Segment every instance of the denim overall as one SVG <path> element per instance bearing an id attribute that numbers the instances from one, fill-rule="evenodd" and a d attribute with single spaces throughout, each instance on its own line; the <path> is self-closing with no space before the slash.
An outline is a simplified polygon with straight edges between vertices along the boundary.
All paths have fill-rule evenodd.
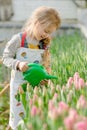
<path id="1" fill-rule="evenodd" d="M 24 113 L 24 109 L 22 103 L 19 103 L 16 99 L 15 97 L 18 91 L 19 86 L 26 81 L 23 78 L 22 72 L 21 72 L 17 70 L 12 70 L 11 74 L 10 89 L 10 116 L 9 125 L 10 125 L 12 129 L 16 130 L 19 122 L 21 119 L 20 114 L 23 113 Z M 29 63 L 37 62 L 41 63 L 42 59 L 42 56 L 40 56 L 44 53 L 44 49 L 32 49 L 27 47 L 28 43 L 27 45 L 26 38 L 26 34 L 24 33 L 25 34 L 20 34 L 21 36 L 21 46 L 22 47 L 18 48 L 16 55 L 16 59 L 20 60 L 21 61 L 25 61 Z"/>

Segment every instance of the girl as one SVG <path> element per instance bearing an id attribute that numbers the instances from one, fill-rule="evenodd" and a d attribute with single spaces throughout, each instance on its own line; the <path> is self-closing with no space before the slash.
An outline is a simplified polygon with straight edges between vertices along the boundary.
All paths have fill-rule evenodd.
<path id="1" fill-rule="evenodd" d="M 12 69 L 11 75 L 10 88 L 10 117 L 9 124 L 12 129 L 17 129 L 18 122 L 21 120 L 20 114 L 24 112 L 24 110 L 22 104 L 18 104 L 18 102 L 15 97 L 16 97 L 17 92 L 20 85 L 20 84 L 24 83 L 22 72 L 25 72 L 28 68 L 27 64 L 30 63 L 34 62 L 43 63 L 44 52 L 49 55 L 49 51 L 50 41 L 50 34 L 58 29 L 60 24 L 60 18 L 58 12 L 54 9 L 50 7 L 38 7 L 40 8 L 36 9 L 32 15 L 26 23 L 23 28 L 21 33 L 19 33 L 13 36 L 12 38 L 7 44 L 3 54 L 3 63 L 8 67 Z M 49 65 L 45 67 L 47 68 L 48 73 L 50 72 Z M 46 63 L 47 62 L 47 58 L 45 55 L 46 59 Z M 42 81 L 42 83 L 45 83 L 45 81 Z M 43 65 L 45 65 L 44 63 Z"/>

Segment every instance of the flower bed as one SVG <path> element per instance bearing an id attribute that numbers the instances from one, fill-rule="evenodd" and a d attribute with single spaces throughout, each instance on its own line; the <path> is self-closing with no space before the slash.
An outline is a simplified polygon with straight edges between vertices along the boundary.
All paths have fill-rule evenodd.
<path id="1" fill-rule="evenodd" d="M 87 68 L 87 46 L 86 41 L 82 35 L 77 31 L 73 33 L 74 34 L 60 36 L 54 40 L 51 47 L 52 59 L 52 72 L 53 74 L 58 76 L 58 80 L 51 82 L 49 80 L 49 82 L 48 86 L 35 87 L 34 90 L 31 86 L 27 85 L 27 92 L 28 90 L 27 99 L 26 101 L 26 94 L 23 90 L 20 94 L 20 98 L 24 106 L 25 112 L 25 117 L 22 113 L 21 116 L 23 119 L 20 123 L 18 129 L 35 130 L 83 130 L 87 130 L 87 80 L 87 76 L 86 72 Z"/>
<path id="2" fill-rule="evenodd" d="M 30 86 L 28 84 L 27 89 L 28 93 L 27 94 L 27 101 L 26 98 L 26 94 L 23 90 L 20 94 L 21 99 L 23 103 L 25 110 L 25 117 L 22 112 L 20 115 L 23 119 L 20 123 L 18 130 L 69 130 L 87 130 L 87 76 L 86 72 L 87 68 L 87 44 L 85 38 L 81 35 L 79 31 L 73 31 L 71 34 L 67 35 L 68 34 L 61 35 L 54 39 L 51 46 L 50 50 L 52 55 L 52 74 L 57 76 L 59 78 L 56 80 L 51 81 L 53 82 L 49 82 L 48 86 L 44 86 L 36 87 L 34 89 Z M 4 126 L 4 122 L 3 120 L 5 115 L 3 115 L 2 119 L 0 122 L 2 121 L 2 125 Z M 2 103 L 1 108 L 4 107 Z M 3 102 L 4 100 L 4 95 L 3 97 Z M 2 109 L 0 112 L 2 113 Z M 7 116 L 6 119 L 8 119 L 8 118 Z M 8 120 L 7 120 L 7 124 L 8 122 Z"/>

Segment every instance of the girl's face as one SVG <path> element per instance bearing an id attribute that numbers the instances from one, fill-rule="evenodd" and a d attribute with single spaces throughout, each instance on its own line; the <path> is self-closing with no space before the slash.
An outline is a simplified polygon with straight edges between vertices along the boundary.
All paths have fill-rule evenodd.
<path id="1" fill-rule="evenodd" d="M 50 34 L 54 32 L 56 30 L 56 26 L 52 25 L 49 26 L 45 28 L 44 29 L 43 25 L 38 24 L 41 26 L 39 26 L 37 25 L 34 29 L 34 34 L 35 38 L 39 41 L 46 38 L 50 38 Z"/>

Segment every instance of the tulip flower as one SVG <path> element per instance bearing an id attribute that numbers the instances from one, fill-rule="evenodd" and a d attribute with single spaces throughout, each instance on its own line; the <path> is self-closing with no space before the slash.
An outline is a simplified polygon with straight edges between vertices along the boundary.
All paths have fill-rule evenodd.
<path id="1" fill-rule="evenodd" d="M 83 88 L 85 85 L 85 83 L 83 79 L 81 77 L 79 80 L 79 88 Z"/>
<path id="2" fill-rule="evenodd" d="M 67 84 L 68 88 L 70 88 L 72 86 L 73 82 L 73 77 L 69 77 Z"/>
<path id="3" fill-rule="evenodd" d="M 84 96 L 82 94 L 77 102 L 77 109 L 87 108 L 87 102 Z"/>
<path id="4" fill-rule="evenodd" d="M 87 130 L 87 121 L 80 121 L 76 123 L 74 127 L 75 129 L 76 130 Z"/>
<path id="5" fill-rule="evenodd" d="M 31 111 L 31 116 L 36 116 L 38 113 L 38 108 L 36 106 L 32 106 Z"/>
<path id="6" fill-rule="evenodd" d="M 65 123 L 66 130 L 73 130 L 73 126 L 74 122 L 72 119 L 73 118 L 67 117 L 64 119 L 64 125 Z"/>

